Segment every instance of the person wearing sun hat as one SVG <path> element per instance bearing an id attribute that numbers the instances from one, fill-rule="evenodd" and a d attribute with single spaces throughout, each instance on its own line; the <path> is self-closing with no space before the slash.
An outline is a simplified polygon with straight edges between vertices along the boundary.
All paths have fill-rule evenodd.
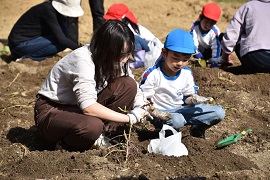
<path id="1" fill-rule="evenodd" d="M 115 3 L 110 6 L 104 17 L 105 20 L 116 20 L 114 19 L 120 20 L 127 24 L 128 26 L 134 34 L 135 38 L 135 49 L 133 54 L 135 62 L 130 62 L 130 67 L 135 68 L 145 67 L 147 68 L 155 63 L 155 62 L 161 55 L 161 49 L 163 45 L 160 41 L 153 33 L 143 26 L 139 24 L 137 19 L 134 14 L 128 7 L 128 6 L 122 3 Z"/>
<path id="2" fill-rule="evenodd" d="M 140 87 L 145 97 L 151 101 L 156 109 L 165 112 L 170 113 L 170 118 L 166 121 L 154 117 L 151 121 L 155 127 L 161 129 L 163 124 L 170 125 L 178 131 L 185 125 L 191 125 L 190 134 L 195 137 L 201 138 L 205 138 L 205 130 L 216 124 L 224 119 L 225 113 L 221 106 L 217 105 L 216 106 L 206 105 L 207 102 L 211 101 L 211 98 L 207 98 L 196 94 L 196 90 L 193 75 L 191 71 L 187 66 L 191 55 L 195 53 L 193 37 L 189 33 L 181 29 L 177 28 L 172 31 L 167 35 L 162 52 L 163 59 L 153 66 L 144 72 Z"/>
<path id="3" fill-rule="evenodd" d="M 210 3 L 205 4 L 202 9 L 201 13 L 197 21 L 196 21 L 192 24 L 190 32 L 193 37 L 195 46 L 196 46 L 196 53 L 194 56 L 195 58 L 207 60 L 206 61 L 211 64 L 211 67 L 218 67 L 217 63 L 218 64 L 225 63 L 221 56 L 221 45 L 219 40 L 220 30 L 216 24 L 217 23 L 219 19 L 221 14 L 221 10 L 218 4 L 210 2 Z M 232 62 L 230 62 L 231 66 Z"/>
<path id="4" fill-rule="evenodd" d="M 84 12 L 80 5 L 81 0 L 54 0 L 50 1 L 46 1 L 40 4 L 33 6 L 20 17 L 13 27 L 8 37 L 8 41 L 11 52 L 12 57 L 16 60 L 21 60 L 25 58 L 30 58 L 30 59 L 39 61 L 50 57 L 67 48 L 69 48 L 73 50 L 79 47 L 78 41 L 78 37 L 73 32 L 74 26 L 73 19 L 83 15 Z"/>
<path id="5" fill-rule="evenodd" d="M 52 0 L 52 5 L 60 14 L 71 17 L 78 17 L 83 15 L 84 13 L 84 12 L 80 4 L 81 2 L 81 0 Z"/>

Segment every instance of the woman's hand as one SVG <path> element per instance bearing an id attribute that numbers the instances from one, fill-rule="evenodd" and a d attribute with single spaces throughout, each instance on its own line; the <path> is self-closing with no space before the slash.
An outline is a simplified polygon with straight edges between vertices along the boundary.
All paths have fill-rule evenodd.
<path id="1" fill-rule="evenodd" d="M 140 122 L 144 122 L 146 118 L 150 116 L 149 112 L 146 110 L 140 107 L 136 107 L 138 108 L 134 108 L 133 111 L 132 109 L 128 115 L 130 119 L 130 124 L 135 124 Z"/>

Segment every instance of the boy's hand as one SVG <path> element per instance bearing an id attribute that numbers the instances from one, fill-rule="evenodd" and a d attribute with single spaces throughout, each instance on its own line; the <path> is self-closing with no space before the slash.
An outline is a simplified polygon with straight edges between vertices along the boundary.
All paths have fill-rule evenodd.
<path id="1" fill-rule="evenodd" d="M 168 112 L 164 112 L 157 109 L 151 104 L 147 104 L 149 105 L 144 106 L 144 110 L 145 109 L 151 114 L 147 117 L 150 117 L 152 120 L 154 116 L 155 117 L 161 120 L 166 121 L 171 118 L 171 114 Z"/>
<path id="2" fill-rule="evenodd" d="M 213 102 L 213 98 L 211 97 L 206 97 L 200 96 L 196 94 L 194 94 L 193 96 L 192 94 L 192 99 L 191 100 L 194 105 L 199 104 L 207 104 Z"/>

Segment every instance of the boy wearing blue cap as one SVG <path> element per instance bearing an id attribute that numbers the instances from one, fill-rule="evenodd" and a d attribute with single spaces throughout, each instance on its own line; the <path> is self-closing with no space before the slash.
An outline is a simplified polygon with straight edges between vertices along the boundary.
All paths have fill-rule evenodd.
<path id="1" fill-rule="evenodd" d="M 140 86 L 146 98 L 150 99 L 156 109 L 165 112 L 170 112 L 171 116 L 167 121 L 163 121 L 155 116 L 152 122 L 157 128 L 161 128 L 164 123 L 173 127 L 178 130 L 185 125 L 191 125 L 190 134 L 195 137 L 205 138 L 205 130 L 221 121 L 225 117 L 225 112 L 220 105 L 213 106 L 205 104 L 208 99 L 197 95 L 193 76 L 191 71 L 187 66 L 191 55 L 195 53 L 194 46 L 194 42 L 192 36 L 186 31 L 179 29 L 175 29 L 168 34 L 163 48 L 162 49 L 162 53 L 163 59 L 158 62 L 153 66 L 144 72 Z"/>

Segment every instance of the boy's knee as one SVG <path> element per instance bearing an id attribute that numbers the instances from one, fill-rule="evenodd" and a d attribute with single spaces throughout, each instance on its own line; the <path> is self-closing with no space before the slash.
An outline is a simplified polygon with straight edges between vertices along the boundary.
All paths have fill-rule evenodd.
<path id="1" fill-rule="evenodd" d="M 173 128 L 178 129 L 182 128 L 186 123 L 186 121 L 182 114 L 178 113 L 171 113 L 171 124 Z"/>
<path id="2" fill-rule="evenodd" d="M 220 120 L 223 120 L 225 117 L 225 111 L 221 106 L 217 106 L 216 113 Z"/>
<path id="3" fill-rule="evenodd" d="M 215 110 L 215 119 L 211 120 L 209 125 L 212 126 L 217 124 L 225 118 L 225 111 L 221 106 L 217 106 L 217 108 Z"/>

